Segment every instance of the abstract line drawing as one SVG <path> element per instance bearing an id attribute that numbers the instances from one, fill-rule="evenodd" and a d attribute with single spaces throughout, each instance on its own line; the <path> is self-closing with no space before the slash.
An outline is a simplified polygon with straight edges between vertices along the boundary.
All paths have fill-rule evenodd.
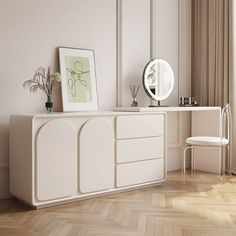
<path id="1" fill-rule="evenodd" d="M 87 87 L 88 85 L 87 81 L 84 78 L 83 80 L 83 75 L 86 74 L 90 73 L 90 71 L 84 71 L 83 66 L 83 65 L 80 61 L 76 61 L 73 66 L 72 68 L 66 68 L 67 72 L 71 73 L 70 74 L 70 78 L 68 78 L 68 87 L 72 96 L 75 97 L 77 96 L 77 89 L 76 87 L 77 83 L 80 83 L 82 86 Z"/>
<path id="2" fill-rule="evenodd" d="M 95 57 L 94 50 L 89 49 L 85 49 L 71 48 L 60 47 L 59 52 L 60 66 L 61 78 L 62 84 L 61 82 L 62 99 L 63 111 L 81 111 L 98 110 L 97 84 L 96 83 L 95 61 Z"/>

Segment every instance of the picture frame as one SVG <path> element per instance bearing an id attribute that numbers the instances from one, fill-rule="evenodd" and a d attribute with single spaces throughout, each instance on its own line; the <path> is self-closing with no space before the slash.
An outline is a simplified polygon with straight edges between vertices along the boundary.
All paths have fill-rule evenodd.
<path id="1" fill-rule="evenodd" d="M 62 97 L 63 111 L 93 111 L 98 110 L 97 83 L 96 85 L 95 57 L 94 50 L 89 49 L 69 48 L 63 47 L 59 47 L 59 59 L 61 78 L 62 93 Z"/>

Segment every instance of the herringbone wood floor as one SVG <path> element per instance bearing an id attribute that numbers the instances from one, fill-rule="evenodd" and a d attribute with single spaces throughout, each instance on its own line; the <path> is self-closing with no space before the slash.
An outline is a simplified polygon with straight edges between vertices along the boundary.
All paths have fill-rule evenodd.
<path id="1" fill-rule="evenodd" d="M 23 235 L 21 236 L 36 235 L 44 236 L 51 235 L 108 236 L 140 236 L 144 235 L 169 236 L 236 236 L 236 177 L 227 177 L 225 183 L 220 183 L 219 179 L 216 175 L 203 173 L 199 173 L 195 176 L 188 175 L 185 185 L 181 185 L 180 172 L 173 172 L 168 174 L 168 181 L 162 185 L 105 197 L 73 203 L 39 210 L 33 210 L 19 202 L 15 200 L 0 201 L 0 235 Z"/>

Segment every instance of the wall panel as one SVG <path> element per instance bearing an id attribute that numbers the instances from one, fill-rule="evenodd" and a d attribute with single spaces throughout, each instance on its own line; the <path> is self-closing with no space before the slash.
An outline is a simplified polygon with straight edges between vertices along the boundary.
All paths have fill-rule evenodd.
<path id="1" fill-rule="evenodd" d="M 120 67 L 118 67 L 119 73 L 120 90 L 118 91 L 118 95 L 120 96 L 118 105 L 123 106 L 129 106 L 132 102 L 129 86 L 133 84 L 140 85 L 140 90 L 138 96 L 139 105 L 143 106 L 148 104 L 149 99 L 147 97 L 142 86 L 142 75 L 145 65 L 150 59 L 150 1 L 144 0 L 118 0 L 119 4 L 119 9 L 118 9 L 120 16 L 118 23 L 120 27 L 120 31 L 118 36 L 119 44 L 118 50 Z"/>

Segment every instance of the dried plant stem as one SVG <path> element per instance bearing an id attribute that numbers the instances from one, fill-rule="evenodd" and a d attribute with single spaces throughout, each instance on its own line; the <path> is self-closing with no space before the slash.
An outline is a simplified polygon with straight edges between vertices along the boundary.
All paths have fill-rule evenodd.
<path id="1" fill-rule="evenodd" d="M 36 71 L 32 79 L 28 80 L 23 83 L 23 87 L 25 88 L 28 87 L 30 91 L 31 92 L 35 92 L 39 89 L 43 91 L 47 96 L 51 96 L 52 94 L 53 84 L 54 86 L 55 82 L 60 82 L 61 80 L 60 74 L 59 73 L 55 73 L 51 75 L 50 72 L 51 71 L 50 67 L 47 68 L 39 67 Z"/>

